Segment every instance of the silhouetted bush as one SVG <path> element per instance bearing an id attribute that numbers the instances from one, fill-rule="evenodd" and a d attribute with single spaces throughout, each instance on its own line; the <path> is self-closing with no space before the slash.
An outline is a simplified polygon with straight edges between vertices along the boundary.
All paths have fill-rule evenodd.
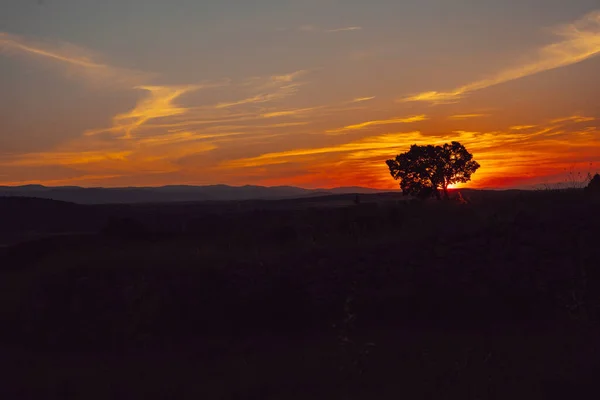
<path id="1" fill-rule="evenodd" d="M 590 196 L 599 197 L 600 197 L 600 174 L 595 174 L 593 178 L 591 179 L 589 183 L 585 188 L 585 193 Z"/>

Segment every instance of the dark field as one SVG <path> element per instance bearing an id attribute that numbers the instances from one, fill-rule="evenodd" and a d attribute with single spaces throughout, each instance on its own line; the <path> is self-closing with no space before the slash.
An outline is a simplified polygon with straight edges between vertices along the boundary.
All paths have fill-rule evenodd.
<path id="1" fill-rule="evenodd" d="M 576 190 L 533 192 L 462 192 L 470 203 L 406 201 L 395 194 L 361 195 L 357 203 L 352 195 L 284 201 L 87 206 L 36 199 L 0 198 L 0 345 L 2 368 L 0 395 L 4 398 L 84 399 L 131 398 L 166 399 L 415 399 L 596 398 L 600 355 L 600 201 Z"/>

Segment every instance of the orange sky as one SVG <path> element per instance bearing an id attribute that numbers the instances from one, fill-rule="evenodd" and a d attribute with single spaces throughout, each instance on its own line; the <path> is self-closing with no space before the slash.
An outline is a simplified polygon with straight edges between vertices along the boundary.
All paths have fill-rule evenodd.
<path id="1" fill-rule="evenodd" d="M 547 16 L 548 23 L 515 21 L 522 37 L 509 40 L 494 35 L 475 43 L 486 28 L 481 23 L 412 38 L 373 24 L 372 18 L 361 23 L 361 13 L 347 23 L 305 24 L 289 27 L 209 26 L 192 28 L 208 37 L 201 42 L 210 45 L 212 34 L 219 46 L 194 49 L 194 42 L 166 42 L 141 37 L 147 47 L 136 52 L 135 43 L 107 44 L 93 35 L 79 37 L 50 25 L 44 35 L 33 35 L 13 23 L 13 29 L 0 33 L 0 70 L 2 77 L 0 124 L 0 185 L 29 184 L 99 186 L 141 186 L 174 184 L 295 185 L 309 188 L 357 185 L 378 188 L 397 188 L 384 163 L 413 144 L 439 144 L 457 139 L 469 149 L 481 166 L 468 186 L 501 188 L 537 185 L 568 179 L 569 171 L 595 172 L 600 170 L 600 58 L 600 10 L 573 10 L 569 13 Z M 496 18 L 490 9 L 488 30 L 501 32 L 509 21 Z M 251 52 L 253 45 L 258 55 L 273 50 L 272 59 L 260 59 Z M 301 60 L 284 58 L 294 47 L 302 55 Z M 236 51 L 238 64 L 226 61 Z"/>

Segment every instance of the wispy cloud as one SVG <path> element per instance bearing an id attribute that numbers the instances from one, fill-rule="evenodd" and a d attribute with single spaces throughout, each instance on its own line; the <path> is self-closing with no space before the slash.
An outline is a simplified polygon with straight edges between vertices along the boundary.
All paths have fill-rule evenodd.
<path id="1" fill-rule="evenodd" d="M 234 82 L 230 80 L 222 82 L 176 85 L 151 85 L 154 75 L 118 68 L 99 61 L 86 50 L 67 44 L 51 45 L 46 42 L 30 40 L 0 32 L 0 51 L 5 54 L 35 57 L 41 60 L 58 64 L 70 74 L 75 73 L 91 81 L 106 84 L 118 81 L 122 88 L 140 91 L 141 95 L 134 107 L 113 117 L 111 125 L 104 128 L 86 130 L 80 137 L 69 140 L 47 151 L 0 157 L 0 167 L 34 167 L 57 166 L 65 168 L 87 181 L 95 177 L 119 177 L 136 176 L 140 173 L 161 173 L 181 171 L 183 167 L 177 161 L 183 158 L 212 151 L 222 144 L 242 136 L 245 144 L 265 137 L 280 134 L 277 130 L 309 124 L 303 121 L 281 122 L 273 124 L 259 123 L 258 119 L 293 116 L 309 112 L 315 108 L 291 109 L 280 109 L 276 106 L 261 110 L 241 107 L 261 103 L 272 102 L 294 95 L 304 83 L 299 80 L 310 71 L 300 70 L 282 74 L 271 75 Z M 229 86 L 233 94 L 245 93 L 247 97 L 213 105 L 194 106 L 181 100 L 183 96 L 201 89 Z M 237 127 L 230 124 L 245 121 L 249 124 Z M 230 111 L 235 106 L 240 106 L 241 110 Z"/>
<path id="2" fill-rule="evenodd" d="M 299 70 L 291 73 L 280 75 L 274 75 L 270 77 L 270 80 L 274 82 L 280 83 L 281 82 L 291 82 L 296 80 L 300 77 L 310 72 L 307 70 Z"/>
<path id="3" fill-rule="evenodd" d="M 242 86 L 249 87 L 252 91 L 260 93 L 237 100 L 218 103 L 215 108 L 220 109 L 252 104 L 264 103 L 282 99 L 296 94 L 304 84 L 303 82 L 298 82 L 298 79 L 308 73 L 308 70 L 300 70 L 286 74 L 269 76 L 266 79 L 262 77 L 254 77 L 247 80 Z"/>
<path id="4" fill-rule="evenodd" d="M 268 125 L 259 125 L 256 127 L 262 129 L 265 128 L 283 128 L 299 126 L 304 126 L 310 124 L 307 122 L 290 122 L 286 123 L 280 123 Z"/>
<path id="5" fill-rule="evenodd" d="M 92 57 L 89 51 L 74 45 L 66 43 L 59 43 L 53 44 L 6 33 L 0 33 L 0 49 L 3 53 L 27 55 L 44 60 L 58 63 L 70 73 L 74 72 L 90 81 L 104 86 L 118 83 L 126 89 L 146 91 L 146 95 L 140 100 L 132 110 L 115 116 L 113 120 L 113 126 L 109 128 L 87 130 L 84 136 L 91 136 L 102 133 L 122 134 L 123 138 L 130 138 L 134 130 L 140 127 L 150 120 L 175 116 L 185 114 L 189 109 L 174 104 L 175 100 L 186 93 L 207 87 L 213 87 L 223 85 L 223 83 L 208 83 L 173 86 L 166 85 L 158 86 L 147 84 L 155 75 L 147 73 L 120 68 L 95 60 L 99 57 Z"/>
<path id="6" fill-rule="evenodd" d="M 299 28 L 300 31 L 307 32 L 335 33 L 344 32 L 358 31 L 364 29 L 360 26 L 350 26 L 338 28 L 326 29 L 321 28 L 311 25 L 304 25 Z"/>
<path id="7" fill-rule="evenodd" d="M 62 65 L 70 74 L 75 74 L 84 78 L 89 81 L 97 84 L 108 85 L 118 84 L 130 86 L 140 85 L 152 78 L 155 75 L 144 72 L 115 67 L 94 59 L 90 52 L 72 44 L 62 43 L 52 43 L 29 39 L 25 37 L 4 32 L 0 32 L 0 53 L 35 57 L 41 60 L 54 62 Z"/>
<path id="8" fill-rule="evenodd" d="M 2 165 L 19 166 L 46 166 L 50 165 L 71 166 L 84 165 L 106 161 L 124 161 L 133 153 L 129 150 L 113 151 L 96 151 L 90 150 L 88 151 L 66 151 L 44 152 L 28 153 L 20 155 L 8 161 L 3 162 Z"/>
<path id="9" fill-rule="evenodd" d="M 327 30 L 326 32 L 331 33 L 341 32 L 354 31 L 362 30 L 363 28 L 359 26 L 350 26 L 348 27 L 347 27 L 332 29 Z"/>
<path id="10" fill-rule="evenodd" d="M 568 122 L 577 123 L 594 121 L 597 119 L 593 117 L 588 117 L 576 115 L 574 116 L 566 117 L 562 118 L 558 118 L 551 121 L 553 123 L 559 123 Z"/>
<path id="11" fill-rule="evenodd" d="M 290 96 L 294 94 L 298 91 L 299 85 L 292 84 L 294 85 L 281 86 L 278 90 L 272 93 L 265 93 L 259 94 L 239 100 L 228 102 L 219 103 L 214 107 L 218 108 L 228 108 L 236 106 L 251 104 L 264 103 L 269 102 L 280 99 Z"/>
<path id="12" fill-rule="evenodd" d="M 290 183 L 313 185 L 325 182 L 334 186 L 346 183 L 354 184 L 358 182 L 379 187 L 398 187 L 391 179 L 383 161 L 407 149 L 413 144 L 441 144 L 455 139 L 466 145 L 483 167 L 475 177 L 472 186 L 481 187 L 508 184 L 497 181 L 499 176 L 506 177 L 521 176 L 520 180 L 532 180 L 531 172 L 534 168 L 540 176 L 557 173 L 574 160 L 578 162 L 597 156 L 595 150 L 600 143 L 597 129 L 586 128 L 581 130 L 562 130 L 551 124 L 525 132 L 511 131 L 494 131 L 488 132 L 462 131 L 440 134 L 425 133 L 418 131 L 377 135 L 339 144 L 270 152 L 251 157 L 225 161 L 219 166 L 220 170 L 242 170 L 250 176 L 259 172 L 263 177 L 266 171 L 271 171 L 270 176 L 281 174 L 281 178 L 275 177 L 265 181 L 273 184 Z"/>
<path id="13" fill-rule="evenodd" d="M 268 94 L 261 94 L 235 101 L 219 103 L 214 107 L 218 109 L 223 108 L 228 108 L 242 105 L 260 103 L 268 102 L 282 97 L 282 95 L 278 93 L 272 93 Z"/>
<path id="14" fill-rule="evenodd" d="M 552 129 L 556 129 L 558 127 L 568 125 L 573 125 L 588 122 L 596 121 L 598 118 L 579 115 L 576 114 L 571 116 L 551 119 L 545 123 L 552 125 Z M 512 126 L 508 129 L 515 131 L 524 131 L 534 129 L 539 127 L 541 125 L 533 124 L 525 124 L 519 125 Z"/>
<path id="15" fill-rule="evenodd" d="M 202 85 L 189 85 L 187 86 L 141 86 L 137 88 L 148 92 L 147 96 L 139 101 L 135 108 L 125 113 L 119 114 L 113 118 L 113 127 L 105 129 L 91 130 L 85 133 L 89 136 L 102 133 L 119 133 L 123 134 L 125 138 L 131 138 L 133 131 L 152 119 L 162 118 L 179 115 L 186 113 L 188 109 L 174 104 L 175 100 L 184 94 L 202 88 Z"/>
<path id="16" fill-rule="evenodd" d="M 400 118 L 395 118 L 384 120 L 376 120 L 363 122 L 358 124 L 350 125 L 340 128 L 326 131 L 328 133 L 333 134 L 342 133 L 350 131 L 359 130 L 370 127 L 374 126 L 394 124 L 401 124 L 418 122 L 427 120 L 428 119 L 426 115 L 417 115 L 413 116 Z"/>
<path id="17" fill-rule="evenodd" d="M 512 126 L 508 129 L 513 130 L 519 131 L 523 130 L 527 130 L 532 129 L 537 127 L 537 125 L 515 125 L 517 126 Z"/>
<path id="18" fill-rule="evenodd" d="M 269 153 L 255 157 L 228 161 L 221 165 L 225 168 L 239 168 L 263 166 L 289 162 L 292 158 L 307 156 L 334 153 L 352 152 L 370 150 L 392 149 L 397 147 L 399 139 L 403 141 L 409 141 L 421 138 L 420 132 L 416 132 L 389 134 L 381 135 L 364 138 L 359 140 L 334 146 L 311 148 Z"/>
<path id="19" fill-rule="evenodd" d="M 228 81 L 185 85 L 139 86 L 135 88 L 146 92 L 132 110 L 117 115 L 112 119 L 113 123 L 111 127 L 98 129 L 92 129 L 85 132 L 86 137 L 108 133 L 113 134 L 125 139 L 134 139 L 134 133 L 142 128 L 146 131 L 154 129 L 187 130 L 203 125 L 211 129 L 217 125 L 222 128 L 229 129 L 231 123 L 283 116 L 289 116 L 309 111 L 309 109 L 297 109 L 265 112 L 245 111 L 243 107 L 262 103 L 273 102 L 294 95 L 303 83 L 294 81 L 307 72 L 303 70 L 281 75 L 276 75 L 259 78 L 252 78 L 240 83 Z M 267 90 L 271 91 L 236 100 L 205 106 L 195 107 L 191 105 L 186 106 L 177 101 L 184 95 L 201 89 L 226 87 L 235 92 L 243 89 L 244 91 Z M 231 111 L 234 107 L 242 109 L 239 111 Z"/>
<path id="20" fill-rule="evenodd" d="M 375 96 L 370 96 L 372 97 L 361 97 L 353 99 L 352 102 L 356 103 L 361 102 L 369 101 L 375 99 Z"/>
<path id="21" fill-rule="evenodd" d="M 305 69 L 302 69 L 291 72 L 279 74 L 275 74 L 268 76 L 255 76 L 247 78 L 242 81 L 241 86 L 248 87 L 258 90 L 266 90 L 279 87 L 283 84 L 288 84 L 299 80 L 300 77 L 304 76 L 313 71 Z"/>
<path id="22" fill-rule="evenodd" d="M 69 74 L 75 74 L 95 83 L 106 85 L 117 82 L 122 88 L 142 91 L 142 96 L 131 110 L 118 114 L 112 118 L 112 126 L 100 129 L 90 129 L 81 136 L 58 145 L 53 149 L 44 152 L 24 153 L 3 158 L 0 162 L 1 166 L 25 167 L 61 166 L 81 173 L 82 179 L 90 180 L 91 173 L 104 177 L 107 171 L 118 172 L 114 175 L 135 174 L 140 171 L 155 172 L 175 171 L 180 168 L 173 163 L 179 158 L 214 150 L 217 143 L 233 133 L 214 134 L 191 132 L 175 132 L 169 131 L 158 134 L 137 135 L 138 130 L 154 120 L 166 123 L 189 112 L 194 108 L 176 103 L 183 95 L 201 89 L 227 85 L 223 82 L 180 85 L 150 85 L 153 75 L 119 68 L 97 61 L 99 57 L 92 57 L 89 52 L 76 46 L 63 43 L 53 45 L 46 42 L 30 40 L 19 36 L 0 33 L 0 50 L 6 54 L 24 55 L 55 63 L 66 69 Z M 104 132 L 112 135 L 102 136 Z"/>
<path id="23" fill-rule="evenodd" d="M 86 176 L 90 174 L 104 174 L 112 172 L 122 176 L 143 172 L 158 173 L 178 171 L 180 167 L 176 164 L 177 160 L 187 156 L 209 152 L 217 148 L 217 143 L 226 139 L 230 134 L 225 133 L 212 135 L 189 132 L 183 132 L 172 134 L 162 134 L 140 138 L 133 140 L 106 141 L 102 143 L 94 141 L 89 137 L 63 144 L 50 151 L 19 154 L 6 157 L 0 157 L 0 166 L 25 167 L 35 167 L 58 166 L 68 168 L 72 171 L 78 171 Z"/>
<path id="24" fill-rule="evenodd" d="M 489 78 L 473 82 L 448 91 L 429 91 L 410 96 L 400 100 L 412 102 L 428 102 L 436 104 L 453 103 L 472 92 L 480 90 L 496 85 L 557 68 L 568 66 L 588 59 L 600 53 L 600 11 L 595 11 L 574 22 L 554 29 L 554 33 L 558 36 L 559 40 L 538 50 L 532 61 L 499 72 Z"/>
<path id="25" fill-rule="evenodd" d="M 316 106 L 311 108 L 294 109 L 271 112 L 261 114 L 261 117 L 266 118 L 272 118 L 288 116 L 294 116 L 312 111 L 316 109 Z"/>
<path id="26" fill-rule="evenodd" d="M 243 132 L 209 133 L 196 132 L 192 131 L 183 131 L 181 132 L 153 135 L 145 136 L 136 140 L 136 144 L 149 145 L 157 145 L 172 144 L 205 140 L 210 140 L 213 144 L 222 139 L 246 134 Z"/>
<path id="27" fill-rule="evenodd" d="M 463 120 L 476 118 L 480 118 L 489 116 L 489 114 L 460 114 L 456 115 L 453 115 L 447 118 L 454 120 Z"/>

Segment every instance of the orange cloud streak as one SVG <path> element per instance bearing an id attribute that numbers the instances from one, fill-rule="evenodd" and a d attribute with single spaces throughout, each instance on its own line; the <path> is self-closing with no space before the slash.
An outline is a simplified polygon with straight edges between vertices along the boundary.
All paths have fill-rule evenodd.
<path id="1" fill-rule="evenodd" d="M 592 127 L 576 131 L 563 131 L 552 125 L 525 132 L 502 131 L 485 133 L 461 131 L 440 135 L 426 135 L 419 131 L 379 135 L 331 146 L 308 148 L 261 154 L 255 157 L 226 161 L 220 167 L 224 169 L 247 170 L 268 168 L 273 172 L 289 169 L 293 171 L 280 178 L 267 178 L 260 182 L 270 184 L 298 184 L 314 187 L 364 184 L 371 187 L 398 188 L 390 176 L 383 161 L 409 149 L 410 144 L 437 144 L 457 140 L 466 145 L 482 166 L 469 185 L 473 187 L 492 187 L 502 183 L 518 182 L 523 183 L 540 182 L 541 177 L 559 174 L 562 170 L 576 162 L 589 164 L 589 160 L 600 158 L 596 149 L 600 148 L 600 132 Z"/>
<path id="2" fill-rule="evenodd" d="M 397 124 L 402 124 L 418 122 L 427 120 L 427 115 L 417 115 L 409 117 L 401 118 L 395 118 L 384 120 L 380 120 L 368 121 L 357 124 L 347 126 L 337 129 L 329 130 L 326 132 L 332 134 L 339 133 L 343 133 L 348 131 L 359 130 L 369 127 L 382 125 Z"/>
<path id="3" fill-rule="evenodd" d="M 473 82 L 448 91 L 429 91 L 410 96 L 401 100 L 411 102 L 453 103 L 472 92 L 542 72 L 578 63 L 600 54 L 600 11 L 595 11 L 574 22 L 557 28 L 553 31 L 561 40 L 546 46 L 539 50 L 531 62 L 501 71 L 489 78 Z"/>

